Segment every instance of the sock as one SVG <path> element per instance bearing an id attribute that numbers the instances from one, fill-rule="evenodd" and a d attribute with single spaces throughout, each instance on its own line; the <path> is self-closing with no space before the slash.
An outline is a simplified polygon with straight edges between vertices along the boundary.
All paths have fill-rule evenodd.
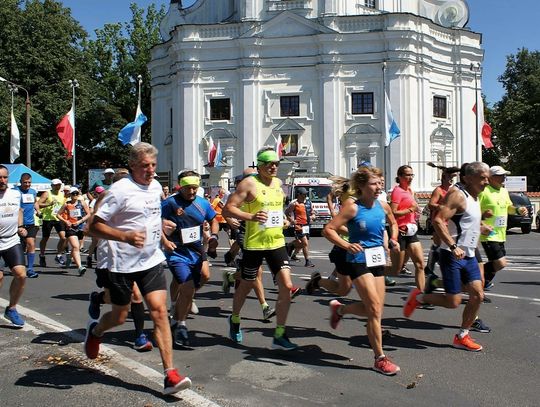
<path id="1" fill-rule="evenodd" d="M 261 304 L 260 304 L 262 309 L 264 310 L 265 309 L 269 307 L 269 305 L 265 302 Z"/>
<path id="2" fill-rule="evenodd" d="M 230 283 L 231 283 L 235 282 L 235 278 L 234 273 L 229 273 L 227 277 L 229 282 Z"/>
<path id="3" fill-rule="evenodd" d="M 29 269 L 33 270 L 35 257 L 35 252 L 33 253 L 27 253 L 27 257 L 28 269 Z"/>
<path id="4" fill-rule="evenodd" d="M 377 361 L 386 357 L 385 354 L 381 354 L 380 356 L 374 358 L 377 360 Z"/>
<path id="5" fill-rule="evenodd" d="M 144 313 L 144 304 L 142 303 L 131 303 L 131 311 L 133 320 L 135 327 L 135 333 L 136 337 L 139 337 L 142 333 L 143 335 L 144 323 L 145 316 Z"/>
<path id="6" fill-rule="evenodd" d="M 169 368 L 164 370 L 164 375 L 167 376 L 167 373 L 176 369 L 172 368 Z"/>
<path id="7" fill-rule="evenodd" d="M 275 338 L 279 338 L 283 336 L 285 332 L 285 326 L 281 325 L 277 325 L 275 331 L 274 336 Z"/>
<path id="8" fill-rule="evenodd" d="M 484 264 L 484 275 L 486 284 L 489 282 L 491 282 L 495 276 L 495 272 L 493 264 L 494 263 L 490 261 Z"/>
<path id="9" fill-rule="evenodd" d="M 183 321 L 178 321 L 178 325 L 181 326 L 187 327 L 186 322 L 185 320 L 181 320 Z"/>
<path id="10" fill-rule="evenodd" d="M 429 252 L 428 257 L 427 264 L 425 268 L 425 270 L 428 274 L 432 274 L 434 271 L 435 265 L 438 261 L 439 254 L 438 249 L 439 251 L 439 246 L 435 245 L 432 245 Z"/>
<path id="11" fill-rule="evenodd" d="M 234 324 L 240 324 L 241 320 L 240 316 L 235 314 L 232 314 L 231 321 Z"/>
<path id="12" fill-rule="evenodd" d="M 98 294 L 98 299 L 100 304 L 105 304 L 104 295 L 105 297 L 105 292 L 103 291 Z"/>
<path id="13" fill-rule="evenodd" d="M 460 329 L 459 333 L 458 334 L 459 338 L 462 339 L 467 335 L 469 334 L 469 330 L 467 329 L 462 329 L 464 328 Z"/>

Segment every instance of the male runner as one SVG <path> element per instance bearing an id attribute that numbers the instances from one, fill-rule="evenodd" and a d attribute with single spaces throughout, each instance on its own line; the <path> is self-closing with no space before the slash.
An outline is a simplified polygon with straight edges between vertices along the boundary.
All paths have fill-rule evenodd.
<path id="1" fill-rule="evenodd" d="M 65 196 L 61 188 L 63 182 L 59 179 L 53 179 L 51 182 L 51 191 L 45 191 L 40 197 L 37 204 L 42 215 L 43 222 L 42 229 L 42 238 L 40 242 L 40 257 L 39 261 L 40 267 L 47 267 L 45 255 L 46 246 L 53 228 L 55 229 L 59 237 L 59 241 L 57 245 L 57 253 L 55 257 L 55 261 L 62 266 L 65 264 L 62 254 L 66 244 L 65 229 L 64 223 L 58 219 L 57 214 L 59 210 L 65 202 Z"/>
<path id="2" fill-rule="evenodd" d="M 265 147 L 257 153 L 257 162 L 258 174 L 246 178 L 240 182 L 235 192 L 231 194 L 223 210 L 223 216 L 246 221 L 246 232 L 244 240 L 242 268 L 242 278 L 238 287 L 235 291 L 232 314 L 229 318 L 229 333 L 232 340 L 238 343 L 242 342 L 242 332 L 240 328 L 240 312 L 248 294 L 254 286 L 262 261 L 266 260 L 279 289 L 276 310 L 276 319 L 277 323 L 272 344 L 272 349 L 292 350 L 297 348 L 296 344 L 290 342 L 285 332 L 285 326 L 291 300 L 291 292 L 292 284 L 288 257 L 285 247 L 285 241 L 283 233 L 284 220 L 283 207 L 284 196 L 281 186 L 281 181 L 276 177 L 279 164 L 279 157 L 272 147 Z"/>
<path id="3" fill-rule="evenodd" d="M 137 284 L 148 306 L 154 325 L 154 338 L 160 351 L 165 376 L 164 383 L 164 394 L 171 394 L 190 387 L 192 383 L 188 377 L 181 376 L 173 366 L 172 341 L 166 304 L 167 296 L 167 285 L 165 275 L 161 265 L 165 258 L 160 248 L 162 226 L 161 217 L 161 185 L 154 179 L 157 162 L 157 149 L 148 143 L 140 142 L 131 148 L 129 159 L 130 177 L 123 179 L 112 185 L 89 226 L 89 231 L 97 237 L 109 240 L 108 256 L 107 266 L 111 283 L 110 292 L 113 311 L 104 314 L 99 321 L 91 319 L 88 325 L 84 347 L 86 355 L 91 359 L 97 358 L 102 335 L 109 330 L 124 323 L 127 317 L 131 300 L 133 282 Z"/>

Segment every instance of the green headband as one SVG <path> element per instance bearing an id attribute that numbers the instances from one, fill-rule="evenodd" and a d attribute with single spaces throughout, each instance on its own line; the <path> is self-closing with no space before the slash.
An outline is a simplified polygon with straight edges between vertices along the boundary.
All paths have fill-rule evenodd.
<path id="1" fill-rule="evenodd" d="M 200 178 L 197 176 L 188 176 L 181 178 L 179 181 L 179 185 L 182 187 L 189 186 L 193 185 L 200 186 Z"/>
<path id="2" fill-rule="evenodd" d="M 279 162 L 280 160 L 278 155 L 276 151 L 271 150 L 267 150 L 262 152 L 258 154 L 257 159 L 258 163 L 263 162 L 261 163 L 275 162 Z"/>

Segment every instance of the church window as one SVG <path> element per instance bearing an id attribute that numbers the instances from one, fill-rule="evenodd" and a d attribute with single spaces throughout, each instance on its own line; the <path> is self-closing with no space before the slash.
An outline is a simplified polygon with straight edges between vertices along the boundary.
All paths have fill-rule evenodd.
<path id="1" fill-rule="evenodd" d="M 280 96 L 280 117 L 287 117 L 300 116 L 300 111 L 299 96 Z"/>
<path id="2" fill-rule="evenodd" d="M 437 118 L 447 118 L 447 98 L 445 97 L 438 96 L 434 96 L 433 101 L 433 116 Z"/>
<path id="3" fill-rule="evenodd" d="M 376 7 L 376 0 L 364 0 L 364 5 L 365 7 L 375 9 Z"/>
<path id="4" fill-rule="evenodd" d="M 216 99 L 210 99 L 210 120 L 230 120 L 230 111 L 231 113 L 230 104 L 230 98 L 220 98 Z"/>
<path id="5" fill-rule="evenodd" d="M 352 115 L 369 114 L 374 114 L 374 96 L 373 92 L 363 92 L 361 93 L 351 93 L 352 103 Z"/>

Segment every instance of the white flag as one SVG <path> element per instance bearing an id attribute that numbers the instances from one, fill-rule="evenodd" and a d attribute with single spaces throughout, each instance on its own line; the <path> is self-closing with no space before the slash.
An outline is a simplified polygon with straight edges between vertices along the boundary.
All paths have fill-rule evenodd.
<path id="1" fill-rule="evenodd" d="M 11 131 L 10 154 L 10 162 L 12 163 L 19 157 L 20 149 L 20 134 L 15 118 L 12 107 L 11 114 Z"/>
<path id="2" fill-rule="evenodd" d="M 400 130 L 397 125 L 393 117 L 392 109 L 390 103 L 389 98 L 385 90 L 385 146 L 388 146 L 392 141 L 400 136 Z"/>

